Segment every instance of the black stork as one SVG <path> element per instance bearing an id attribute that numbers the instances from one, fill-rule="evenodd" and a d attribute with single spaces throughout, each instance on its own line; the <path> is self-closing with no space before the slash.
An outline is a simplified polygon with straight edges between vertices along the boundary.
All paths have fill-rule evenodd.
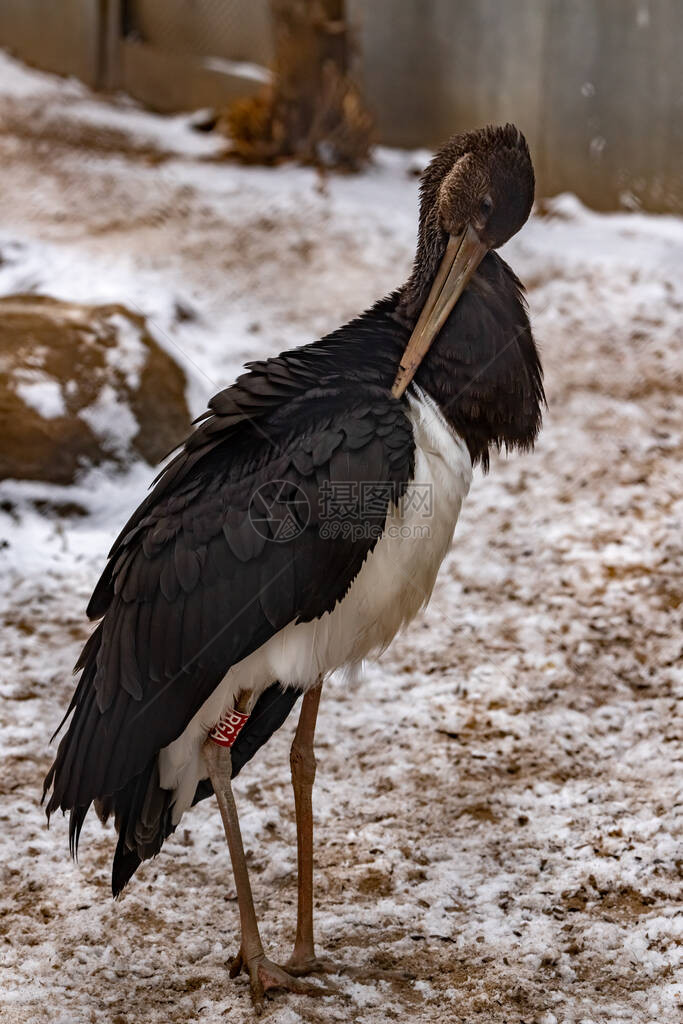
<path id="1" fill-rule="evenodd" d="M 72 716 L 45 782 L 47 813 L 70 810 L 70 848 L 75 853 L 83 820 L 92 802 L 103 822 L 113 815 L 118 837 L 111 874 L 116 897 L 144 859 L 154 857 L 192 803 L 215 792 L 232 860 L 241 919 L 241 945 L 230 975 L 246 970 L 257 1009 L 270 988 L 310 993 L 330 991 L 301 977 L 321 968 L 313 944 L 311 793 L 315 771 L 313 738 L 323 677 L 385 648 L 428 600 L 477 462 L 487 469 L 490 449 L 531 448 L 539 430 L 544 396 L 540 360 L 533 340 L 520 282 L 495 250 L 522 227 L 533 205 L 534 175 L 526 140 L 515 126 L 505 125 L 456 135 L 440 149 L 422 175 L 418 247 L 409 281 L 357 318 L 315 343 L 251 364 L 232 386 L 219 393 L 116 540 L 86 612 L 97 624 L 75 667 L 82 673 L 65 717 Z M 283 968 L 266 958 L 259 933 L 230 780 L 284 721 L 300 695 L 304 698 L 290 756 L 298 835 L 298 914 L 294 951 Z"/>

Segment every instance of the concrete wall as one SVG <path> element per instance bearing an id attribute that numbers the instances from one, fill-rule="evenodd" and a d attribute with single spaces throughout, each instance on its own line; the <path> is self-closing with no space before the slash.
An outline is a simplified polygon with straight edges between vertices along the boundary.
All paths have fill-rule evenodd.
<path id="1" fill-rule="evenodd" d="M 96 89 L 100 84 L 101 58 L 101 26 L 102 0 L 0 0 L 0 44 L 21 59 L 38 67 L 61 74 L 72 74 Z"/>
<path id="2" fill-rule="evenodd" d="M 24 60 L 46 70 L 78 77 L 94 88 L 122 89 L 157 110 L 168 111 L 223 104 L 262 88 L 264 76 L 254 75 L 254 68 L 240 68 L 240 61 L 258 65 L 270 61 L 272 49 L 268 0 L 0 0 L 0 45 Z"/>
<path id="3" fill-rule="evenodd" d="M 515 121 L 532 144 L 541 195 L 571 189 L 590 205 L 604 209 L 639 203 L 650 209 L 683 212 L 683 0 L 345 0 L 360 45 L 357 70 L 383 142 L 409 146 L 437 144 L 454 131 L 491 122 Z M 76 75 L 95 87 L 122 88 L 156 109 L 170 110 L 223 103 L 259 89 L 263 81 L 233 62 L 269 63 L 272 51 L 268 0 L 0 0 L 0 44 L 42 68 Z"/>
<path id="4" fill-rule="evenodd" d="M 126 0 L 108 0 L 119 8 L 118 46 L 112 46 L 108 86 L 123 89 L 155 110 L 168 111 L 226 104 L 262 88 L 264 79 L 253 73 L 258 68 L 240 67 L 241 64 L 264 65 L 270 61 L 272 53 L 269 0 Z"/>
<path id="5" fill-rule="evenodd" d="M 128 6 L 134 31 L 148 44 L 172 53 L 220 57 L 241 61 L 268 63 L 272 54 L 269 0 L 129 0 Z"/>
<path id="6" fill-rule="evenodd" d="M 543 94 L 539 152 L 543 182 L 549 192 L 573 188 L 597 208 L 610 208 L 621 198 L 635 197 L 648 208 L 683 212 L 683 2 L 677 0 L 585 0 L 555 1 L 549 5 L 541 87 Z"/>
<path id="7" fill-rule="evenodd" d="M 683 0 L 402 0 L 347 0 L 362 54 L 358 70 L 382 140 L 395 145 L 435 145 L 456 130 L 489 122 L 515 121 L 525 132 L 534 152 L 541 195 L 571 189 L 594 207 L 607 209 L 639 202 L 649 209 L 683 211 Z"/>

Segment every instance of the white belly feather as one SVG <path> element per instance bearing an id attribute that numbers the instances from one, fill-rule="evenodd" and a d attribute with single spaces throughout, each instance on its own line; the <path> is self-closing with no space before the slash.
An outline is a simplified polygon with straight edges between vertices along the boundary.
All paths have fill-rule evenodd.
<path id="1" fill-rule="evenodd" d="M 275 680 L 304 689 L 314 685 L 319 675 L 353 665 L 386 648 L 402 626 L 409 622 L 429 600 L 440 565 L 450 545 L 457 518 L 471 482 L 472 466 L 466 444 L 452 431 L 431 398 L 418 391 L 418 398 L 409 400 L 416 447 L 414 478 L 399 508 L 388 515 L 385 531 L 344 597 L 331 612 L 312 622 L 288 625 L 245 659 L 233 666 L 178 739 L 159 752 L 160 781 L 163 788 L 175 790 L 174 825 L 190 805 L 198 782 L 207 775 L 200 752 L 206 735 L 241 690 L 251 690 L 255 699 Z"/>

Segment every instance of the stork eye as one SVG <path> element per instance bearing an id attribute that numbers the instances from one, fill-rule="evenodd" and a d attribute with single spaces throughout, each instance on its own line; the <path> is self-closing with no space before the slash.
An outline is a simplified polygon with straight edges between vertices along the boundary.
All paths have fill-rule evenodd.
<path id="1" fill-rule="evenodd" d="M 486 196 L 482 200 L 480 204 L 480 210 L 483 215 L 487 217 L 490 215 L 493 209 L 493 202 L 490 196 Z"/>

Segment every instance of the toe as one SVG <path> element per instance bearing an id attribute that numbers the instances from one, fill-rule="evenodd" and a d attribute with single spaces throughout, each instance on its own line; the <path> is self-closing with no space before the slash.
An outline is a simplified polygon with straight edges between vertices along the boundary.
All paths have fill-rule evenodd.
<path id="1" fill-rule="evenodd" d="M 308 974 L 339 973 L 340 969 L 336 964 L 328 960 L 315 957 L 303 958 L 293 957 L 284 964 L 286 970 L 294 977 L 300 977 Z"/>
<path id="2" fill-rule="evenodd" d="M 279 989 L 290 991 L 297 994 L 314 995 L 323 995 L 332 994 L 336 989 L 311 982 L 305 981 L 264 958 L 257 966 L 256 973 L 265 993 Z"/>
<path id="3" fill-rule="evenodd" d="M 241 947 L 236 956 L 231 959 L 229 966 L 229 977 L 232 979 L 236 978 L 246 966 L 243 954 Z"/>
<path id="4" fill-rule="evenodd" d="M 262 986 L 258 980 L 256 982 L 252 981 L 250 987 L 252 1003 L 255 1011 L 258 1016 L 262 1014 L 264 1007 L 265 994 Z"/>

